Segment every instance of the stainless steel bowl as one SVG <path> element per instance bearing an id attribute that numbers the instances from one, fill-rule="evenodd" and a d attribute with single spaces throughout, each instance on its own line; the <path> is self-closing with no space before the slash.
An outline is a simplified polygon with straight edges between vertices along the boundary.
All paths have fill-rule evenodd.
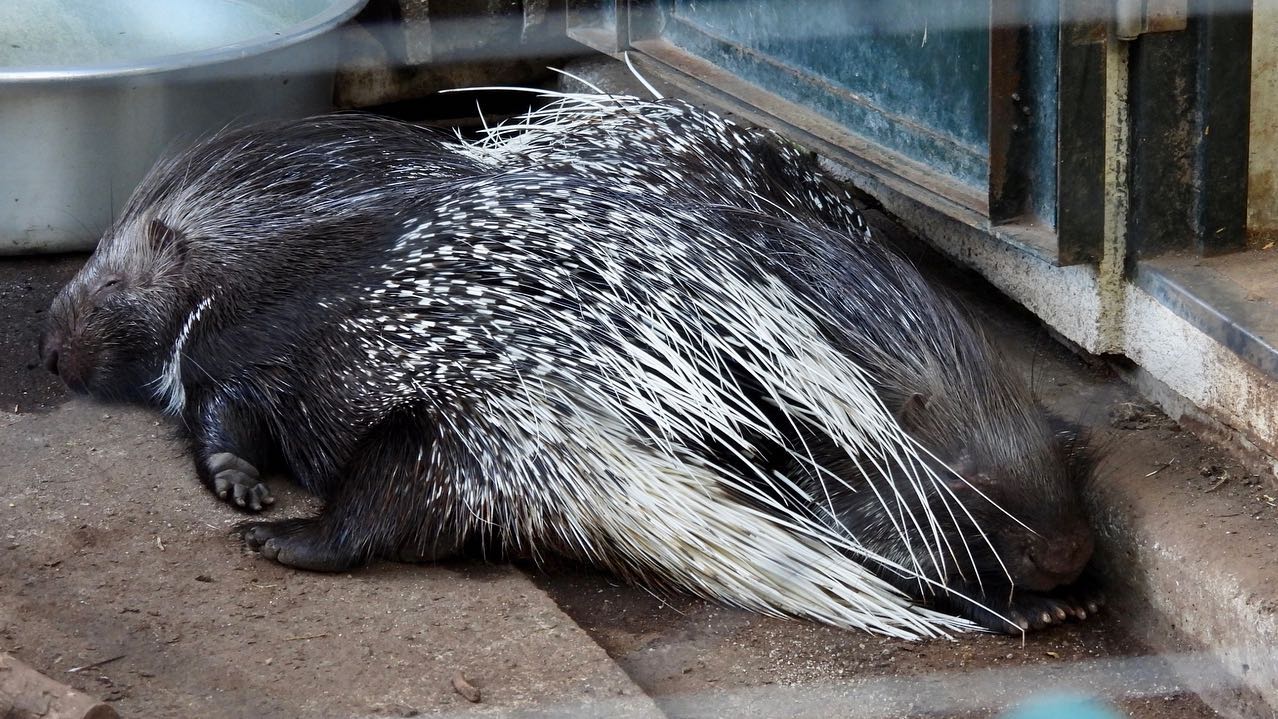
<path id="1" fill-rule="evenodd" d="M 0 255 L 90 249 L 150 166 L 162 155 L 227 124 L 271 117 L 295 117 L 330 110 L 338 50 L 336 27 L 354 16 L 368 0 L 112 0 L 5 0 L 0 5 Z"/>

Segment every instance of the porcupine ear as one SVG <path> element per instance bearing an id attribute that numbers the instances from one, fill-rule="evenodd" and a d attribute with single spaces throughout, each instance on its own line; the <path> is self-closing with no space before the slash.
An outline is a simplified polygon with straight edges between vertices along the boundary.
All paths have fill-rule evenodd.
<path id="1" fill-rule="evenodd" d="M 157 256 L 163 254 L 171 254 L 180 264 L 184 261 L 186 253 L 186 245 L 185 238 L 181 233 L 158 218 L 153 218 L 147 228 L 147 239 L 153 251 Z"/>
<path id="2" fill-rule="evenodd" d="M 906 431 L 916 431 L 922 427 L 926 416 L 929 397 L 921 393 L 914 393 L 904 402 L 896 414 L 899 423 Z"/>
<path id="3" fill-rule="evenodd" d="M 975 463 L 969 451 L 963 448 L 946 465 L 952 472 L 942 472 L 941 476 L 945 478 L 951 489 L 957 492 L 978 488 L 989 481 L 989 476 L 977 470 Z M 902 428 L 909 432 L 921 431 L 928 419 L 928 405 L 930 397 L 925 394 L 916 392 L 906 399 L 895 415 Z"/>

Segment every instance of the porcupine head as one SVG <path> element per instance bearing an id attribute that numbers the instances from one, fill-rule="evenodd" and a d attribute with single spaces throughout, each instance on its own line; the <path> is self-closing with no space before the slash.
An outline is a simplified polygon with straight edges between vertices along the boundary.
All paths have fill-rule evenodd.
<path id="1" fill-rule="evenodd" d="M 156 216 L 120 222 L 106 234 L 85 266 L 63 287 L 52 304 L 40 349 L 45 368 L 59 375 L 70 389 L 102 400 L 154 405 L 154 394 L 150 391 L 162 374 L 168 350 L 175 344 L 185 319 L 199 299 L 187 285 L 185 267 L 190 258 L 188 245 L 180 231 Z"/>
<path id="2" fill-rule="evenodd" d="M 167 363 L 198 319 L 206 326 L 218 314 L 222 326 L 230 325 L 241 299 L 269 300 L 271 292 L 285 292 L 330 271 L 358 240 L 349 236 L 375 225 L 381 195 L 364 191 L 371 187 L 391 186 L 394 163 L 384 160 L 381 152 L 413 152 L 422 167 L 441 155 L 421 133 L 358 118 L 325 117 L 287 126 L 226 133 L 157 164 L 139 185 L 114 224 L 105 233 L 88 262 L 55 298 L 40 349 L 45 367 L 57 373 L 72 390 L 104 400 L 157 405 Z M 307 166 L 327 179 L 327 194 L 278 158 L 300 150 L 309 150 Z M 349 143 L 348 138 L 376 134 L 378 142 Z M 232 151 L 238 159 L 233 164 L 224 160 Z"/>
<path id="3" fill-rule="evenodd" d="M 130 205 L 117 223 L 104 234 L 91 258 L 54 298 L 39 346 L 45 368 L 59 375 L 70 390 L 102 401 L 138 404 L 177 414 L 183 407 L 170 405 L 176 395 L 164 384 L 181 382 L 171 371 L 170 361 L 199 327 L 225 325 L 232 318 L 212 316 L 235 312 L 235 297 L 256 297 L 269 290 L 266 276 L 290 276 L 301 282 L 303 276 L 322 271 L 329 263 L 315 247 L 294 247 L 300 243 L 273 244 L 262 241 L 286 231 L 273 232 L 269 216 L 255 218 L 260 232 L 244 232 L 247 222 L 243 217 L 230 217 L 224 226 L 198 214 L 176 210 L 173 198 L 142 198 Z"/>
<path id="4" fill-rule="evenodd" d="M 977 597 L 1024 628 L 1052 624 L 1050 614 L 1060 609 L 1076 614 L 1097 600 L 1090 576 L 1078 587 L 1093 554 L 1093 535 L 1087 523 L 1082 495 L 1095 470 L 1095 460 L 1081 429 L 1048 414 L 979 331 L 961 339 L 960 361 L 935 364 L 900 384 L 918 391 L 889 399 L 903 427 L 927 448 L 937 469 L 964 510 L 942 520 L 953 522 L 955 534 L 964 536 L 980 576 L 967 576 L 962 562 L 953 563 L 949 584 L 970 596 Z M 968 615 L 991 628 L 1012 629 L 979 610 Z M 1066 602 L 1053 602 L 1050 597 L 1064 592 Z M 1007 606 L 1007 592 L 1014 586 L 1016 595 Z M 979 355 L 969 362 L 963 352 Z M 983 368 L 981 373 L 970 372 L 969 367 Z"/>
<path id="5" fill-rule="evenodd" d="M 1001 630 L 1040 628 L 1072 616 L 1082 619 L 1103 601 L 1088 570 L 1094 543 L 1084 504 L 1085 490 L 1094 473 L 1095 459 L 1081 430 L 1051 416 L 1037 401 L 1031 389 L 957 299 L 929 283 L 903 261 L 868 244 L 852 252 L 832 243 L 826 251 L 847 267 L 826 285 L 821 271 L 807 285 L 827 287 L 819 302 L 845 319 L 834 328 L 844 347 L 872 372 L 880 400 L 918 447 L 933 479 L 913 485 L 898 474 L 889 482 L 875 463 L 824 449 L 819 438 L 800 449 L 826 459 L 824 464 L 849 482 L 848 489 L 812 481 L 805 486 L 868 550 L 900 567 L 916 567 L 919 574 L 898 574 L 887 564 L 881 574 L 905 591 L 925 599 L 933 596 L 986 627 Z M 944 585 L 947 591 L 920 585 L 920 574 Z"/>

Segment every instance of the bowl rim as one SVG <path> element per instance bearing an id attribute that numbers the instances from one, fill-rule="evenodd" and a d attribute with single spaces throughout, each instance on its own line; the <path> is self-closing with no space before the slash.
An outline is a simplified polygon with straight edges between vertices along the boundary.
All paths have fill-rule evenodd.
<path id="1" fill-rule="evenodd" d="M 298 44 L 329 31 L 358 14 L 370 0 L 329 0 L 323 11 L 298 22 L 273 31 L 268 35 L 258 35 L 238 42 L 187 52 L 163 55 L 126 62 L 89 65 L 60 65 L 0 66 L 0 83 L 19 83 L 103 79 L 169 72 L 218 64 L 250 57 Z"/>

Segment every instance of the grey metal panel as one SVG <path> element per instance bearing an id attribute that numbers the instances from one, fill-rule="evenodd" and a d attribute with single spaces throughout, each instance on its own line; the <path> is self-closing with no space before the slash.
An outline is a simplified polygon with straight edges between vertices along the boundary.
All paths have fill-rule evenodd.
<path id="1" fill-rule="evenodd" d="M 1105 91 L 1107 68 L 1106 46 L 1108 31 L 1102 10 L 1092 13 L 1079 12 L 1076 17 L 1063 18 L 1059 34 L 1056 100 L 1057 112 L 1056 187 L 1056 229 L 1058 237 L 1058 259 L 1063 264 L 1098 263 L 1102 257 L 1105 231 L 1105 148 L 1106 144 Z"/>
<path id="2" fill-rule="evenodd" d="M 1096 262 L 1103 228 L 1097 194 L 1103 192 L 1105 0 L 570 0 L 573 5 L 607 9 L 617 5 L 617 49 L 631 47 L 713 85 L 727 82 L 739 90 L 734 97 L 748 103 L 789 103 L 800 114 L 785 121 L 825 136 L 818 126 L 839 128 L 855 154 L 868 150 L 883 170 L 906 165 L 925 174 L 919 185 L 950 197 L 965 196 L 964 206 L 1013 234 L 1046 238 L 1056 261 L 1068 264 Z"/>
<path id="3" fill-rule="evenodd" d="M 1188 252 L 1208 256 L 1237 251 L 1245 247 L 1251 34 L 1250 4 L 1228 4 L 1221 0 L 1203 0 L 1195 3 L 1185 31 L 1142 35 L 1133 45 L 1131 68 L 1132 144 L 1132 210 L 1129 219 L 1129 241 L 1136 259 L 1145 259 L 1171 252 Z"/>
<path id="4" fill-rule="evenodd" d="M 818 112 L 874 142 L 972 186 L 984 187 L 988 179 L 989 3 L 956 0 L 663 0 L 663 39 L 786 98 Z"/>
<path id="5" fill-rule="evenodd" d="M 1029 136 L 1027 170 L 1029 185 L 1028 211 L 1051 228 L 1057 226 L 1057 145 L 1059 121 L 1058 110 L 1058 60 L 1060 53 L 1059 13 L 1058 0 L 1032 0 L 1025 58 L 1027 81 L 1027 92 L 1021 103 L 1022 121 Z"/>

